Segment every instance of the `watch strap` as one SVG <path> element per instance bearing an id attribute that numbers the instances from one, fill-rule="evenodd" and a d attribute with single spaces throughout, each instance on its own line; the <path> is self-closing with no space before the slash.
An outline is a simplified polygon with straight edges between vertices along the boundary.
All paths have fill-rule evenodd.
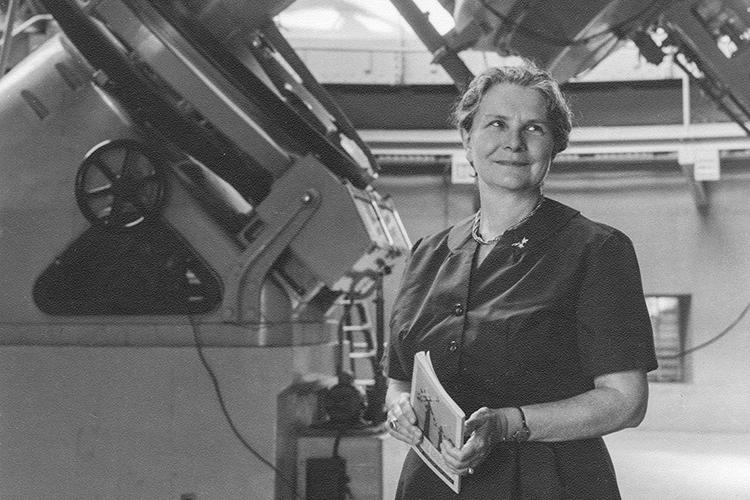
<path id="1" fill-rule="evenodd" d="M 516 407 L 520 414 L 521 418 L 521 428 L 515 431 L 511 437 L 512 440 L 518 442 L 524 442 L 528 440 L 530 436 L 530 430 L 527 424 L 526 417 L 524 412 L 521 407 Z"/>

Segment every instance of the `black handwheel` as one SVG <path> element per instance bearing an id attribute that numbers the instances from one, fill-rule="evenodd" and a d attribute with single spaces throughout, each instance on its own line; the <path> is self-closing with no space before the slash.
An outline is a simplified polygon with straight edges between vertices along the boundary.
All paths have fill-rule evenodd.
<path id="1" fill-rule="evenodd" d="M 166 189 L 166 181 L 161 164 L 153 153 L 142 143 L 129 139 L 120 139 L 102 143 L 87 154 L 77 173 L 75 187 L 76 200 L 82 213 L 92 224 L 115 228 L 129 228 L 158 215 L 164 200 Z"/>

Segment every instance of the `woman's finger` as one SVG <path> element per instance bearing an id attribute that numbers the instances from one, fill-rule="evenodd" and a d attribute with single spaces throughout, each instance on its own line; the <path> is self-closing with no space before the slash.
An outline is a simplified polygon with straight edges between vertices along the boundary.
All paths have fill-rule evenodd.
<path id="1" fill-rule="evenodd" d="M 411 445 L 416 445 L 422 440 L 422 431 L 416 426 L 411 424 L 400 407 L 396 405 L 388 413 L 388 417 L 386 423 L 386 427 L 389 433 L 396 438 Z"/>
<path id="2" fill-rule="evenodd" d="M 401 411 L 399 416 L 403 416 L 403 417 L 407 423 L 414 425 L 417 423 L 416 415 L 413 408 L 411 404 L 410 398 L 408 394 L 402 394 L 397 403 L 398 409 Z"/>

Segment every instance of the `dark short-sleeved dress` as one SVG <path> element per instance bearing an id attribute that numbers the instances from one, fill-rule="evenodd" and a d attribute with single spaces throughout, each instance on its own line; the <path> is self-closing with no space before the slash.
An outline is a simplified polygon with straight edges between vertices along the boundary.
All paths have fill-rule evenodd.
<path id="1" fill-rule="evenodd" d="M 476 243 L 471 237 L 471 218 L 416 243 L 405 271 L 391 317 L 391 334 L 386 364 L 390 378 L 410 381 L 415 352 L 429 350 L 439 379 L 468 416 L 482 406 L 493 408 L 520 406 L 566 399 L 592 389 L 594 376 L 633 369 L 654 370 L 656 365 L 651 326 L 643 294 L 639 268 L 631 241 L 621 231 L 585 218 L 578 211 L 548 198 L 527 222 L 504 235 L 481 264 L 475 268 Z M 460 496 L 453 493 L 411 450 L 407 455 L 399 482 L 397 498 L 407 500 L 536 498 L 541 499 L 619 499 L 614 470 L 602 438 L 560 442 L 500 443 L 471 476 L 464 477 Z"/>

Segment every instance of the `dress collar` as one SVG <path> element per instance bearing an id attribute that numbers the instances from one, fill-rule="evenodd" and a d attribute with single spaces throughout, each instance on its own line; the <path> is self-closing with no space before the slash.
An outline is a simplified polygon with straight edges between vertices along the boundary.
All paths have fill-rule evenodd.
<path id="1" fill-rule="evenodd" d="M 553 234 L 573 217 L 577 215 L 579 211 L 546 197 L 544 201 L 535 214 L 519 227 L 504 233 L 497 244 L 502 245 L 508 245 L 523 249 L 536 246 Z M 454 225 L 448 233 L 448 246 L 451 252 L 455 252 L 471 240 L 471 230 L 473 219 L 473 215 Z"/>

